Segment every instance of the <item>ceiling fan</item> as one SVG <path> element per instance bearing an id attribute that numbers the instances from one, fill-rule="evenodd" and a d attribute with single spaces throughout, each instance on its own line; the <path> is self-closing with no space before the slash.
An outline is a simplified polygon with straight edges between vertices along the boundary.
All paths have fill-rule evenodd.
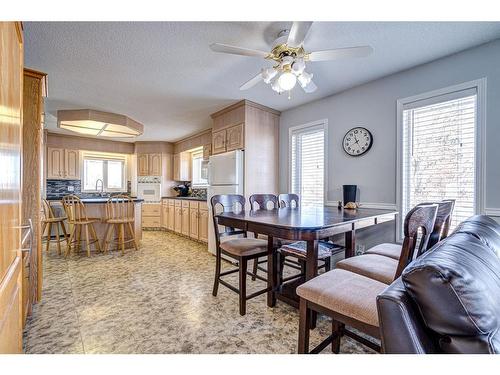
<path id="1" fill-rule="evenodd" d="M 263 80 L 266 84 L 271 84 L 271 88 L 279 94 L 288 90 L 288 97 L 290 100 L 290 92 L 295 86 L 297 82 L 307 94 L 313 92 L 318 88 L 312 80 L 314 74 L 306 72 L 306 62 L 312 62 L 333 60 L 345 58 L 365 57 L 372 53 L 373 49 L 369 46 L 363 46 L 308 52 L 304 48 L 304 41 L 313 22 L 293 22 L 291 29 L 282 31 L 278 34 L 278 38 L 274 41 L 272 51 L 268 52 L 240 47 L 218 43 L 211 44 L 210 47 L 214 52 L 233 54 L 254 57 L 260 57 L 275 62 L 272 67 L 264 68 L 254 77 L 240 86 L 240 90 L 247 90 Z"/>

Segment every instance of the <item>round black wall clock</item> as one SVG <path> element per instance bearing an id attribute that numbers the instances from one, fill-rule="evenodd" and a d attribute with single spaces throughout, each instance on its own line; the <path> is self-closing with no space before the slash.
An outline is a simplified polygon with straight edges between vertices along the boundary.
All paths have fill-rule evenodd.
<path id="1" fill-rule="evenodd" d="M 345 135 L 342 142 L 343 148 L 346 153 L 351 156 L 358 156 L 362 155 L 368 151 L 371 147 L 373 143 L 373 137 L 370 131 L 365 128 L 361 127 L 356 127 L 349 130 Z"/>

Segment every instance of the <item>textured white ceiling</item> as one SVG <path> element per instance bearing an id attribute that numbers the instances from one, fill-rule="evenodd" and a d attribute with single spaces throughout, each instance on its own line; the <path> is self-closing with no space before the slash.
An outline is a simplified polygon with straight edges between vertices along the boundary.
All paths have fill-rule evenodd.
<path id="1" fill-rule="evenodd" d="M 500 22 L 315 22 L 305 42 L 306 51 L 364 45 L 371 45 L 375 52 L 367 58 L 338 61 L 309 63 L 307 70 L 313 72 L 318 89 L 314 94 L 306 94 L 298 87 L 293 91 L 291 101 L 284 95 L 278 95 L 262 82 L 248 91 L 239 91 L 239 86 L 257 73 L 261 67 L 271 65 L 267 61 L 255 58 L 218 54 L 209 50 L 209 43 L 218 42 L 267 51 L 279 31 L 290 26 L 287 22 L 120 22 L 88 23 L 84 22 L 25 22 L 25 66 L 49 73 L 49 96 L 46 101 L 46 111 L 53 116 L 60 109 L 90 108 L 124 114 L 144 124 L 146 132 L 137 140 L 159 140 L 174 141 L 211 126 L 210 114 L 242 98 L 257 102 L 279 110 L 285 110 L 335 93 L 360 84 L 481 44 L 500 37 Z M 49 129 L 56 129 L 55 118 L 47 116 Z"/>

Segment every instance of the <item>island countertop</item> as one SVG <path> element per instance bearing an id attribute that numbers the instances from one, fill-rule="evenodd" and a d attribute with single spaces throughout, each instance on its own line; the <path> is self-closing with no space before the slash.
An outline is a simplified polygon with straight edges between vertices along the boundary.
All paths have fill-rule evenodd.
<path id="1" fill-rule="evenodd" d="M 203 198 L 194 196 L 165 196 L 161 198 L 164 199 L 176 199 L 183 200 L 200 201 L 207 202 L 207 198 Z"/>
<path id="2" fill-rule="evenodd" d="M 106 203 L 109 199 L 111 197 L 83 197 L 85 198 L 80 198 L 80 199 L 83 203 L 90 204 L 96 204 Z M 61 201 L 63 197 L 49 197 L 45 200 L 52 201 Z M 135 197 L 131 197 L 132 201 L 135 203 L 140 203 L 144 201 L 143 199 Z"/>

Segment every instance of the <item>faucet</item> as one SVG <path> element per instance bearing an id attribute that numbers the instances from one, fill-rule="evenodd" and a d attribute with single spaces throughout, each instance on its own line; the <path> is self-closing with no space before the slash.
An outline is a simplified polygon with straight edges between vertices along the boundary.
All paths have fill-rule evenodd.
<path id="1" fill-rule="evenodd" d="M 96 184 L 95 188 L 97 192 L 98 190 L 98 185 L 99 181 L 101 182 L 99 195 L 102 197 L 104 196 L 103 187 L 103 181 L 102 179 L 98 179 L 96 180 Z"/>

